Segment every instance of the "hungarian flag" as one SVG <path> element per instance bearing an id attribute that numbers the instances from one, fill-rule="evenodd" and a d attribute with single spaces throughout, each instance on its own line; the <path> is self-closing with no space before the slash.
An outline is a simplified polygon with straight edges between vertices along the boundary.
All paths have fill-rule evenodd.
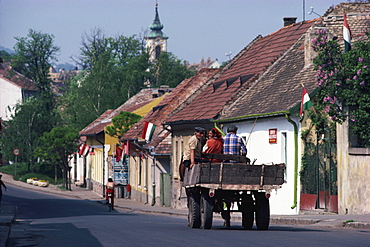
<path id="1" fill-rule="evenodd" d="M 117 145 L 116 146 L 116 162 L 119 162 L 121 160 L 123 151 L 123 148 L 122 148 Z"/>
<path id="2" fill-rule="evenodd" d="M 83 157 L 87 156 L 88 152 L 89 153 L 91 147 L 84 143 L 85 144 L 80 145 L 79 148 L 79 155 L 81 156 L 85 156 Z"/>
<path id="3" fill-rule="evenodd" d="M 130 155 L 131 144 L 129 139 L 128 141 L 127 139 L 127 142 L 125 146 L 125 153 L 126 155 Z"/>
<path id="4" fill-rule="evenodd" d="M 156 127 L 157 126 L 147 121 L 145 121 L 144 126 L 144 128 L 142 134 L 142 138 L 148 141 L 151 141 L 154 131 Z"/>
<path id="5" fill-rule="evenodd" d="M 349 52 L 347 51 L 351 50 L 351 40 L 352 36 L 347 20 L 346 14 L 344 12 L 343 32 L 343 36 L 344 42 L 345 52 Z"/>
<path id="6" fill-rule="evenodd" d="M 303 116 L 303 112 L 306 110 L 307 110 L 312 107 L 312 103 L 306 89 L 304 88 L 303 87 L 302 98 L 300 109 L 300 114 L 301 118 Z"/>

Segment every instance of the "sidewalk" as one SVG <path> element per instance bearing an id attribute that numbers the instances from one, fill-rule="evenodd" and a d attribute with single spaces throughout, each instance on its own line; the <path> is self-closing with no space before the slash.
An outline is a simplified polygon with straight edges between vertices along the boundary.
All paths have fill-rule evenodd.
<path id="1" fill-rule="evenodd" d="M 323 212 L 317 213 L 311 211 L 297 215 L 271 215 L 270 223 L 281 224 L 313 225 L 323 227 L 342 227 L 364 229 L 370 229 L 370 214 L 364 215 L 341 215 Z M 92 191 L 72 185 L 72 191 L 66 191 L 60 190 L 56 185 L 51 185 L 48 187 L 40 187 L 14 180 L 11 175 L 3 174 L 3 179 L 4 183 L 37 191 L 42 191 L 48 193 L 58 194 L 75 198 L 79 198 L 85 200 L 95 201 L 99 203 L 104 202 L 104 198 Z M 115 208 L 120 208 L 135 211 L 173 215 L 178 215 L 187 216 L 187 209 L 174 209 L 166 207 L 153 206 L 137 202 L 129 199 L 119 198 L 115 198 Z M 6 226 L 10 227 L 11 223 L 15 217 L 15 211 L 13 206 L 1 207 L 0 222 L 0 227 Z M 232 222 L 241 222 L 241 213 L 234 213 L 232 216 Z M 2 235 L 3 229 L 0 228 L 0 239 L 3 239 Z M 216 213 L 214 217 L 220 217 Z"/>

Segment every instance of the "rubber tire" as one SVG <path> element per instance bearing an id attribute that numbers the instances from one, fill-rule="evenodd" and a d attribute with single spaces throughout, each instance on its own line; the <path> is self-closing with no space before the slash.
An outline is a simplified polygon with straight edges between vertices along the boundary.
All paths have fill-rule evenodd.
<path id="1" fill-rule="evenodd" d="M 194 228 L 200 228 L 201 224 L 200 213 L 200 194 L 198 190 L 194 190 L 193 192 L 192 190 L 189 196 L 189 212 L 188 217 L 189 223 L 189 227 Z"/>
<path id="2" fill-rule="evenodd" d="M 110 197 L 108 197 L 108 209 L 110 213 L 112 210 L 112 201 Z"/>
<path id="3" fill-rule="evenodd" d="M 256 197 L 256 225 L 258 230 L 267 230 L 269 227 L 270 218 L 270 214 L 269 199 L 265 197 L 265 194 L 263 193 L 259 193 Z"/>
<path id="4" fill-rule="evenodd" d="M 255 212 L 254 201 L 251 194 L 247 194 L 242 196 L 243 201 L 241 206 L 242 214 L 242 225 L 244 229 L 248 230 L 252 229 L 254 221 L 254 214 Z"/>
<path id="5" fill-rule="evenodd" d="M 205 192 L 201 194 L 201 228 L 204 229 L 210 229 L 212 228 L 213 214 L 213 210 L 212 197 L 211 199 L 207 191 L 205 191 Z"/>
<path id="6" fill-rule="evenodd" d="M 253 204 L 249 204 L 251 205 L 247 205 L 245 209 L 242 212 L 242 225 L 244 229 L 248 230 L 252 229 L 254 221 L 254 208 Z"/>

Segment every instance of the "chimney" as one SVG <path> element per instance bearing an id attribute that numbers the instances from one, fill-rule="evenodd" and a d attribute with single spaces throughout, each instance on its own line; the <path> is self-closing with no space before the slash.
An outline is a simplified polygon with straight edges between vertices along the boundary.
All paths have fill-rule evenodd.
<path id="1" fill-rule="evenodd" d="M 291 25 L 292 24 L 296 23 L 296 21 L 297 17 L 284 17 L 283 19 L 284 23 L 284 27 L 287 26 Z"/>

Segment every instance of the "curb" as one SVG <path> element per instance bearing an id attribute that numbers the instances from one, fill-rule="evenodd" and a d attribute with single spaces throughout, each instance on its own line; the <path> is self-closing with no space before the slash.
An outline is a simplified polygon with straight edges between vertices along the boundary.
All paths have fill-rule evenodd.
<path id="1" fill-rule="evenodd" d="M 365 229 L 370 229 L 370 223 L 360 222 L 343 222 L 343 227 L 346 228 Z"/>

